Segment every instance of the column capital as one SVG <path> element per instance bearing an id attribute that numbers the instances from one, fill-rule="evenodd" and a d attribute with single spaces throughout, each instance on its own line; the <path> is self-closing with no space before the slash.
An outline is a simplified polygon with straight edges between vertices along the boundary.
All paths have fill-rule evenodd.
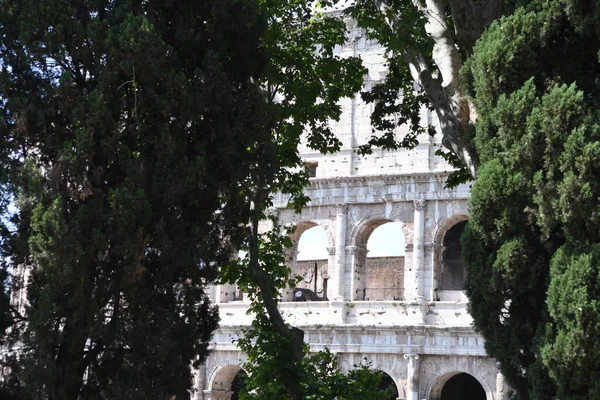
<path id="1" fill-rule="evenodd" d="M 414 209 L 417 211 L 422 211 L 426 208 L 427 202 L 425 199 L 418 199 L 413 201 Z"/>
<path id="2" fill-rule="evenodd" d="M 348 204 L 336 204 L 336 211 L 338 215 L 343 215 L 347 213 L 349 208 Z"/>
<path id="3" fill-rule="evenodd" d="M 418 360 L 419 358 L 419 354 L 415 353 L 408 353 L 404 354 L 404 359 L 409 360 L 412 358 L 414 360 Z"/>
<path id="4" fill-rule="evenodd" d="M 334 246 L 330 246 L 326 247 L 326 249 L 328 253 L 328 255 L 330 255 L 331 256 L 336 254 L 336 247 Z"/>

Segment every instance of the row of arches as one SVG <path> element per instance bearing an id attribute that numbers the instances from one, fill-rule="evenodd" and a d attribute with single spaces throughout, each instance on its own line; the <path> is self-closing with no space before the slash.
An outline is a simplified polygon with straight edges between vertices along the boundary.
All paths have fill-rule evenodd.
<path id="1" fill-rule="evenodd" d="M 449 218 L 445 218 L 434 229 L 428 228 L 429 236 L 419 239 L 426 248 L 420 247 L 420 254 L 415 255 L 416 227 L 412 221 L 404 223 L 384 218 L 367 218 L 352 225 L 351 231 L 340 240 L 336 232 L 340 221 L 330 219 L 299 222 L 292 238 L 293 247 L 288 251 L 287 262 L 294 276 L 300 276 L 296 289 L 292 288 L 284 294 L 284 301 L 317 301 L 343 298 L 348 301 L 399 301 L 415 299 L 415 277 L 419 276 L 421 288 L 417 294 L 430 301 L 465 301 L 463 290 L 466 276 L 461 254 L 460 238 L 467 224 L 467 215 L 454 215 Z M 215 294 L 217 302 L 243 301 L 245 295 L 234 285 L 222 285 Z M 347 241 L 341 247 L 337 242 Z"/>
<path id="2" fill-rule="evenodd" d="M 400 222 L 392 219 L 377 217 L 372 218 L 364 218 L 355 225 L 349 235 L 349 244 L 364 247 L 371 251 L 370 257 L 377 257 L 385 255 L 403 255 L 406 244 L 412 240 L 412 224 Z M 312 259 L 316 256 L 326 256 L 326 247 L 334 246 L 335 234 L 331 229 L 326 229 L 317 221 L 299 221 L 293 237 L 296 244 L 296 249 L 299 253 L 298 260 Z M 431 236 L 425 239 L 428 242 L 440 244 L 444 241 L 444 237 L 449 230 L 456 225 L 465 224 L 468 219 L 467 215 L 459 214 L 444 218 L 433 227 Z"/>
<path id="3" fill-rule="evenodd" d="M 362 293 L 358 293 L 355 300 L 399 300 L 403 297 L 404 267 L 404 260 L 406 243 L 401 224 L 396 222 L 387 222 L 379 226 L 370 234 L 365 247 L 366 251 L 358 256 L 364 256 L 361 262 L 364 270 L 363 277 L 365 284 Z M 312 290 L 321 298 L 326 296 L 326 282 L 329 277 L 329 242 L 325 230 L 318 224 L 302 232 L 297 240 L 296 254 L 296 260 L 292 260 L 295 273 L 303 278 L 298 287 Z"/>
<path id="4" fill-rule="evenodd" d="M 407 242 L 403 224 L 385 219 L 376 219 L 365 222 L 354 242 L 357 246 L 352 246 L 354 260 L 347 260 L 357 277 L 355 293 L 351 293 L 349 300 L 368 300 L 372 301 L 391 300 L 404 300 L 405 252 L 413 248 L 407 248 Z M 322 226 L 310 222 L 300 224 L 294 239 L 295 247 L 291 252 L 290 261 L 294 272 L 303 278 L 298 287 L 313 290 L 318 298 L 325 298 L 327 293 L 327 281 L 330 276 L 329 268 L 332 263 L 331 250 L 336 250 L 332 246 L 331 237 Z M 466 216 L 459 216 L 448 220 L 436 233 L 432 257 L 433 265 L 429 264 L 425 268 L 431 268 L 434 280 L 432 300 L 449 300 L 441 294 L 450 291 L 460 291 L 464 290 L 465 271 L 461 255 L 461 245 L 460 238 L 467 224 Z M 453 295 L 450 300 L 458 300 L 461 295 Z"/>
<path id="5" fill-rule="evenodd" d="M 466 372 L 458 371 L 454 371 L 443 375 L 437 378 L 432 386 L 428 391 L 428 400 L 487 400 L 488 396 L 482 384 L 472 375 Z M 212 382 L 209 384 L 210 400 L 238 400 L 242 391 L 245 390 L 245 378 L 246 374 L 242 367 L 238 365 L 227 365 L 217 370 L 213 375 Z M 379 388 L 382 392 L 386 391 L 390 394 L 388 400 L 405 399 L 406 395 L 405 389 L 402 385 L 398 386 L 392 377 L 381 370 L 382 378 Z"/>
<path id="6" fill-rule="evenodd" d="M 397 222 L 387 221 L 375 228 L 369 236 L 367 243 L 367 258 L 384 257 L 397 257 L 404 256 L 406 243 L 401 224 Z M 328 258 L 327 246 L 329 248 L 329 240 L 325 231 L 320 225 L 314 225 L 303 232 L 299 238 L 297 248 L 297 261 L 318 260 L 323 260 Z"/>

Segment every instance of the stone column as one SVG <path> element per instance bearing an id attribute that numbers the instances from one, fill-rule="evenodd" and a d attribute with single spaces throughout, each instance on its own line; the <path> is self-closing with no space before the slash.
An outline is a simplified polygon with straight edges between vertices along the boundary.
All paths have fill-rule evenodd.
<path id="1" fill-rule="evenodd" d="M 297 248 L 298 244 L 295 242 L 294 246 L 285 250 L 285 260 L 287 265 L 290 269 L 290 277 L 293 277 L 297 275 L 296 270 L 297 272 L 297 257 L 298 253 Z M 286 285 L 282 293 L 281 301 L 293 301 L 293 290 L 296 285 Z"/>
<path id="2" fill-rule="evenodd" d="M 330 301 L 343 301 L 345 280 L 345 259 L 347 216 L 348 208 L 348 204 L 338 204 L 336 207 L 336 241 L 335 246 L 336 250 L 335 257 L 335 270 L 333 274 L 330 273 L 330 279 L 329 286 L 331 295 L 329 298 Z"/>
<path id="3" fill-rule="evenodd" d="M 345 299 L 352 301 L 356 300 L 361 301 L 364 297 L 364 290 L 366 287 L 366 268 L 365 263 L 367 249 L 361 246 L 347 246 L 346 249 L 347 260 L 351 270 L 350 274 L 351 276 L 350 283 L 347 287 L 345 293 Z"/>
<path id="4" fill-rule="evenodd" d="M 418 400 L 419 390 L 419 363 L 420 363 L 418 354 L 405 354 L 404 357 L 408 361 L 407 372 L 407 383 L 406 400 Z"/>
<path id="5" fill-rule="evenodd" d="M 414 201 L 414 220 L 413 251 L 412 280 L 410 290 L 411 288 L 410 298 L 406 298 L 412 301 L 421 302 L 424 300 L 423 285 L 424 263 L 424 237 L 426 201 L 422 199 Z"/>
<path id="6" fill-rule="evenodd" d="M 442 246 L 438 243 L 432 243 L 431 248 L 431 259 L 430 259 L 432 267 L 432 276 L 430 296 L 430 301 L 438 301 L 438 293 L 440 281 L 441 265 L 440 267 L 441 254 Z"/>

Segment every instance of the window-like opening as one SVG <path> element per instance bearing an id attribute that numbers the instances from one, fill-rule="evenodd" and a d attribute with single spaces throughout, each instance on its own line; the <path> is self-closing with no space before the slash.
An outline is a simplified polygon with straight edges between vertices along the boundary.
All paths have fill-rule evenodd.
<path id="1" fill-rule="evenodd" d="M 302 280 L 298 283 L 294 292 L 294 301 L 312 301 L 325 300 L 327 296 L 328 262 L 328 251 L 327 253 L 328 239 L 325 230 L 320 226 L 315 226 L 302 233 L 298 242 L 296 268 L 295 272 L 297 276 L 301 276 Z"/>
<path id="2" fill-rule="evenodd" d="M 318 162 L 305 162 L 304 167 L 307 174 L 309 178 L 313 178 L 316 177 L 318 165 Z"/>
<path id="3" fill-rule="evenodd" d="M 441 274 L 440 290 L 464 290 L 465 274 L 464 264 L 462 258 L 460 239 L 468 221 L 461 221 L 450 228 L 446 233 L 443 239 L 441 258 Z"/>
<path id="4" fill-rule="evenodd" d="M 405 239 L 401 224 L 394 222 L 387 222 L 377 227 L 371 234 L 367 242 L 368 256 L 369 258 L 382 257 L 403 257 L 405 254 Z"/>
<path id="5" fill-rule="evenodd" d="M 466 373 L 459 373 L 459 374 L 452 376 L 445 384 L 442 389 L 440 400 L 486 400 L 486 394 L 484 389 L 477 379 L 471 375 Z"/>
<path id="6" fill-rule="evenodd" d="M 404 262 L 405 240 L 401 224 L 393 222 L 385 222 L 372 231 L 367 243 L 367 257 L 365 261 L 364 286 L 363 300 L 377 301 L 384 300 L 402 300 L 404 293 Z"/>

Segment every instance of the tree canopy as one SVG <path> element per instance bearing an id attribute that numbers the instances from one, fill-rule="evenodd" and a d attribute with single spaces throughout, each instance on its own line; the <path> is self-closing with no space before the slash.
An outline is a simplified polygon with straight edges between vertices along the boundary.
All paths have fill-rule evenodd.
<path id="1" fill-rule="evenodd" d="M 327 124 L 340 116 L 339 98 L 359 91 L 364 71 L 359 59 L 335 57 L 333 49 L 344 42 L 345 26 L 341 19 L 325 16 L 307 2 L 210 1 L 193 4 L 177 1 L 78 2 L 46 0 L 0 3 L 1 57 L 0 95 L 3 101 L 2 138 L 6 144 L 2 167 L 6 175 L 8 203 L 13 195 L 18 211 L 7 225 L 5 261 L 1 282 L 7 282 L 8 271 L 30 271 L 31 279 L 27 282 L 28 306 L 22 316 L 3 299 L 1 330 L 8 332 L 13 353 L 4 395 L 19 398 L 77 399 L 82 398 L 166 398 L 190 388 L 191 368 L 204 360 L 209 340 L 219 318 L 205 293 L 206 285 L 222 273 L 254 286 L 268 325 L 283 336 L 289 331 L 276 307 L 279 288 L 289 272 L 281 261 L 283 237 L 275 231 L 265 238 L 258 233 L 258 221 L 265 218 L 273 191 L 291 194 L 293 206 L 299 208 L 308 200 L 301 191 L 308 181 L 297 150 L 301 134 L 310 127 L 309 144 L 323 153 L 337 150 L 340 143 Z M 292 329 L 293 334 L 284 347 L 293 350 L 292 368 L 305 360 L 301 330 Z M 238 247 L 248 247 L 250 259 L 240 268 L 224 268 Z M 293 397 L 302 394 L 290 386 L 285 391 Z"/>
<path id="2" fill-rule="evenodd" d="M 0 4 L 1 50 L 0 95 L 3 101 L 2 140 L 9 146 L 12 165 L 3 164 L 11 178 L 18 212 L 10 255 L 13 269 L 31 268 L 25 326 L 12 325 L 11 334 L 22 333 L 12 345 L 19 349 L 11 369 L 18 399 L 167 398 L 191 386 L 191 367 L 206 358 L 208 342 L 218 322 L 218 314 L 205 293 L 206 282 L 216 279 L 218 267 L 230 259 L 232 241 L 245 234 L 250 202 L 241 188 L 258 163 L 270 162 L 261 152 L 262 143 L 270 141 L 273 117 L 264 93 L 255 80 L 265 71 L 266 55 L 259 47 L 267 22 L 263 12 L 254 1 L 109 1 L 4 1 Z"/>
<path id="3" fill-rule="evenodd" d="M 278 355 L 268 350 L 275 338 L 293 359 L 275 378 L 283 385 L 280 392 L 294 400 L 309 396 L 303 373 L 310 370 L 300 330 L 288 327 L 277 310 L 278 295 L 290 277 L 282 258 L 286 232 L 259 233 L 257 221 L 268 218 L 272 191 L 292 194 L 292 207 L 300 208 L 306 201 L 301 189 L 308 183 L 297 149 L 302 132 L 308 128 L 310 146 L 321 152 L 337 151 L 340 144 L 326 123 L 341 116 L 337 101 L 360 90 L 364 70 L 357 58 L 337 58 L 333 49 L 345 41 L 344 21 L 321 10 L 338 2 L 224 0 L 195 2 L 169 1 L 131 1 L 6 0 L 0 3 L 1 211 L 7 214 L 13 201 L 19 212 L 2 220 L 3 265 L 0 274 L 0 332 L 21 350 L 11 368 L 13 393 L 20 398 L 141 398 L 173 395 L 190 386 L 190 364 L 203 361 L 210 335 L 217 325 L 217 312 L 209 303 L 204 290 L 224 266 L 222 280 L 239 281 L 255 296 L 257 358 Z M 389 75 L 362 98 L 374 104 L 374 134 L 368 145 L 358 149 L 412 147 L 425 128 L 418 115 L 424 105 L 436 111 L 445 149 L 438 152 L 457 168 L 448 185 L 474 179 L 470 222 L 464 235 L 471 311 L 478 330 L 519 398 L 598 398 L 596 343 L 598 288 L 598 172 L 600 4 L 592 0 L 398 0 L 357 0 L 345 11 L 386 48 Z M 29 306 L 24 316 L 8 305 L 9 271 L 30 267 Z M 232 252 L 241 247 L 248 248 L 248 259 L 230 263 Z M 410 124 L 411 134 L 399 138 L 394 134 L 397 124 Z"/>
<path id="4" fill-rule="evenodd" d="M 599 195 L 595 177 L 597 173 L 600 87 L 598 1 L 500 1 L 431 0 L 425 1 L 357 1 L 351 12 L 366 29 L 369 35 L 384 44 L 391 69 L 388 80 L 364 98 L 378 103 L 373 119 L 374 127 L 395 128 L 387 122 L 393 114 L 401 124 L 412 120 L 414 109 L 402 96 L 409 80 L 417 81 L 423 101 L 436 111 L 444 145 L 451 153 L 439 152 L 459 169 L 447 183 L 452 185 L 474 179 L 470 210 L 472 216 L 462 242 L 468 269 L 468 294 L 476 328 L 484 336 L 488 353 L 499 361 L 500 368 L 520 399 L 578 399 L 598 397 L 596 337 L 598 320 L 595 316 L 598 299 L 596 256 L 598 225 L 596 211 Z M 407 146 L 407 142 L 390 135 L 376 145 Z"/>
<path id="5" fill-rule="evenodd" d="M 597 352 L 595 342 L 598 321 L 595 309 L 598 303 L 596 253 L 598 237 L 597 201 L 600 193 L 596 180 L 600 142 L 600 94 L 599 35 L 580 3 L 535 1 L 496 21 L 481 37 L 463 71 L 478 112 L 474 144 L 480 163 L 478 177 L 473 186 L 471 205 L 472 217 L 464 237 L 465 256 L 469 266 L 468 289 L 475 324 L 485 337 L 488 353 L 500 361 L 501 368 L 521 398 L 589 399 L 598 397 Z M 591 10 L 591 16 L 600 9 L 597 3 Z"/>

